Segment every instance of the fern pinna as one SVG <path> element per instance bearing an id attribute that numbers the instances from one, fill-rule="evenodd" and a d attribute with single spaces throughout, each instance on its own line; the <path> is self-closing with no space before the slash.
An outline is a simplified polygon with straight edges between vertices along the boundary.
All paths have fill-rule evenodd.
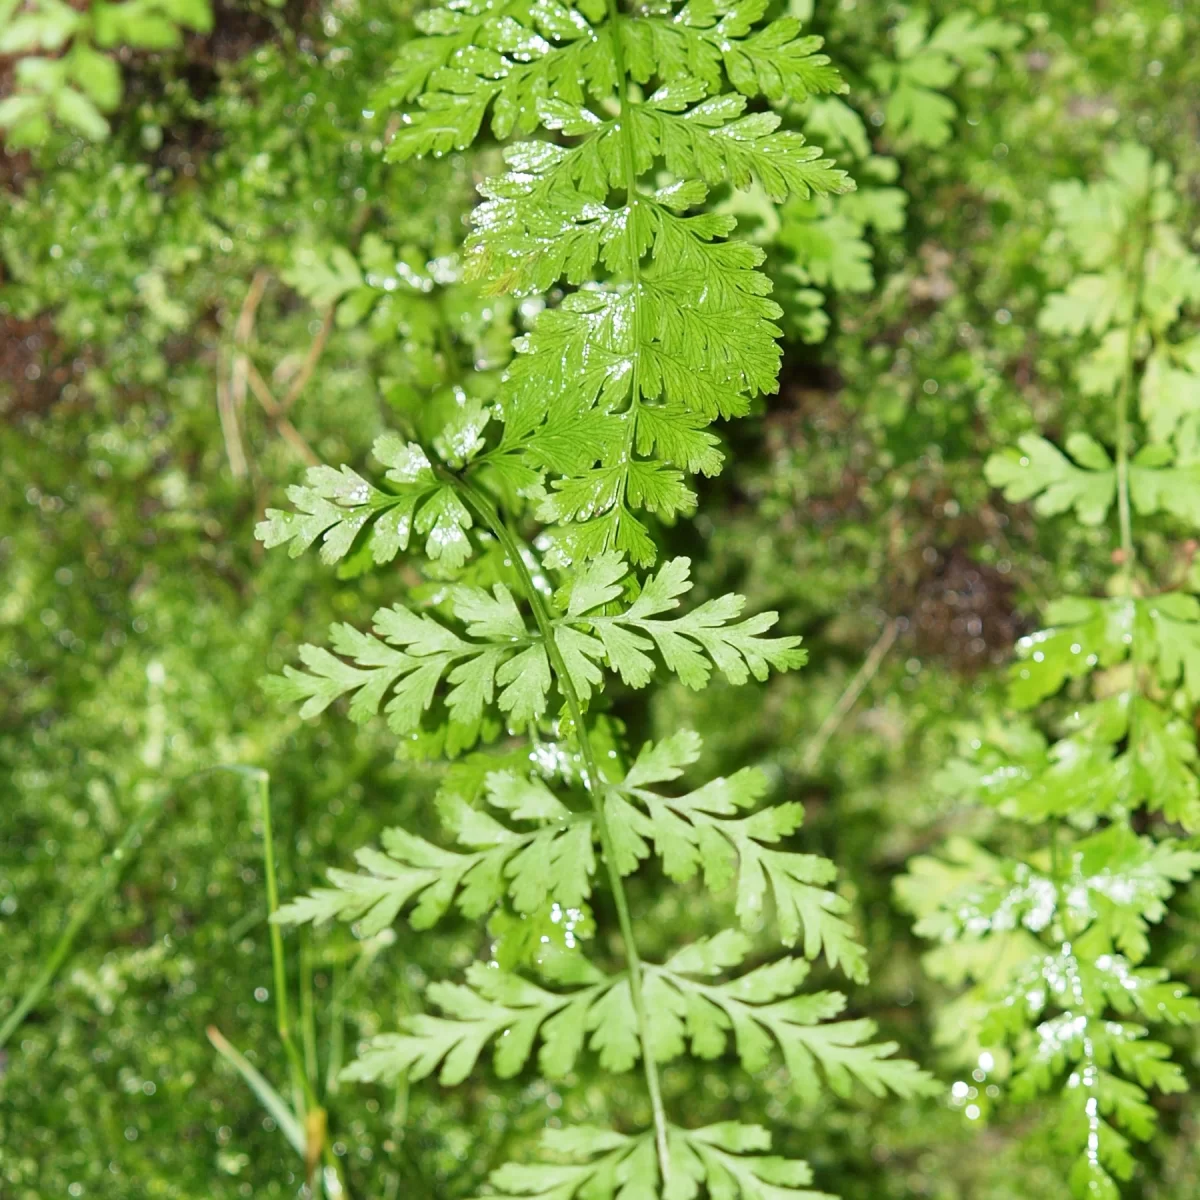
<path id="1" fill-rule="evenodd" d="M 1178 836 L 1200 830 L 1195 716 L 1200 689 L 1200 578 L 1168 548 L 1200 523 L 1200 341 L 1178 336 L 1188 309 L 1200 306 L 1200 260 L 1187 249 L 1173 222 L 1177 202 L 1168 170 L 1140 146 L 1126 145 L 1111 154 L 1103 182 L 1059 184 L 1050 194 L 1058 224 L 1048 249 L 1081 269 L 1046 301 L 1038 323 L 1048 336 L 1086 339 L 1076 372 L 1083 409 L 1112 440 L 1113 452 L 1083 429 L 1065 438 L 1066 454 L 1035 433 L 989 461 L 986 475 L 1011 500 L 1031 500 L 1041 515 L 1072 513 L 1085 526 L 1103 526 L 1116 508 L 1116 569 L 1104 597 L 1063 597 L 1048 605 L 1049 627 L 1021 641 L 1009 695 L 1016 709 L 1045 711 L 1046 722 L 1027 720 L 968 734 L 965 757 L 950 764 L 942 779 L 952 795 L 980 797 L 1031 831 L 1026 853 L 998 858 L 966 839 L 952 844 L 944 858 L 918 860 L 902 886 L 904 897 L 921 918 L 918 931 L 947 944 L 928 959 L 935 976 L 973 987 L 955 1011 L 959 1039 L 964 1018 L 978 1031 L 981 1080 L 1008 1069 L 1014 1098 L 1057 1092 L 1058 1139 L 1073 1157 L 1069 1186 L 1080 1200 L 1112 1200 L 1136 1169 L 1129 1139 L 1149 1140 L 1158 1120 L 1149 1092 L 1183 1092 L 1187 1085 L 1167 1043 L 1149 1038 L 1150 1028 L 1200 1024 L 1200 1003 L 1160 967 L 1150 966 L 1150 927 L 1164 919 L 1171 894 L 1200 870 L 1200 853 Z M 1141 416 L 1141 445 L 1134 453 L 1134 400 Z"/>
<path id="2" fill-rule="evenodd" d="M 649 1127 L 547 1129 L 542 1163 L 503 1166 L 491 1178 L 496 1195 L 559 1197 L 813 1197 L 808 1166 L 772 1155 L 766 1129 L 733 1123 L 685 1129 L 666 1114 L 658 1067 L 686 1052 L 715 1059 L 732 1047 L 751 1072 L 781 1053 L 799 1096 L 815 1093 L 818 1068 L 839 1093 L 857 1079 L 874 1093 L 927 1091 L 929 1080 L 861 1020 L 837 1020 L 844 997 L 799 990 L 817 954 L 858 980 L 866 971 L 828 860 L 787 847 L 803 816 L 796 802 L 763 806 L 767 778 L 753 767 L 691 788 L 681 782 L 701 752 L 697 736 L 681 730 L 625 759 L 616 722 L 599 712 L 610 677 L 643 688 L 661 667 L 697 689 L 717 670 L 734 685 L 803 664 L 798 638 L 771 636 L 775 613 L 742 617 L 743 598 L 732 594 L 681 610 L 691 584 L 687 558 L 656 562 L 650 519 L 669 521 L 694 509 L 688 475 L 716 473 L 723 459 L 711 423 L 746 412 L 755 394 L 774 391 L 781 351 L 760 250 L 732 238 L 734 219 L 704 207 L 710 186 L 760 184 L 773 198 L 848 190 L 852 183 L 799 134 L 783 130 L 769 103 L 842 88 L 836 70 L 790 17 L 764 22 L 764 0 L 646 6 L 627 13 L 597 0 L 457 0 L 420 18 L 424 36 L 406 47 L 383 102 L 412 103 L 389 149 L 395 160 L 468 148 L 486 120 L 496 138 L 548 134 L 507 148 L 507 172 L 486 182 L 465 251 L 469 272 L 489 288 L 523 297 L 531 322 L 494 400 L 476 399 L 465 381 L 455 416 L 428 449 L 387 434 L 374 447 L 385 474 L 376 486 L 349 468 L 316 468 L 290 495 L 295 512 L 269 511 L 259 536 L 298 553 L 318 539 L 330 563 L 356 548 L 381 564 L 421 540 L 436 587 L 423 611 L 400 605 L 378 611 L 371 633 L 336 625 L 329 650 L 309 647 L 274 689 L 313 716 L 341 696 L 361 721 L 380 708 L 411 753 L 458 755 L 484 743 L 451 772 L 438 802 L 447 846 L 392 828 L 347 871 L 278 914 L 285 923 L 343 918 L 379 930 L 407 908 L 415 928 L 431 927 L 452 905 L 475 920 L 506 905 L 520 915 L 579 909 L 598 891 L 597 909 L 614 913 L 625 962 L 608 971 L 573 947 L 510 970 L 479 961 L 460 983 L 434 983 L 427 997 L 441 1015 L 420 1015 L 369 1043 L 347 1074 L 354 1079 L 465 1079 L 490 1041 L 499 1076 L 522 1071 L 539 1039 L 538 1068 L 550 1078 L 566 1075 L 586 1048 L 611 1072 L 643 1069 Z M 733 889 L 739 926 L 680 948 L 659 964 L 643 961 L 623 879 L 654 854 L 669 878 Z M 804 952 L 738 972 L 771 905 L 780 942 Z"/>

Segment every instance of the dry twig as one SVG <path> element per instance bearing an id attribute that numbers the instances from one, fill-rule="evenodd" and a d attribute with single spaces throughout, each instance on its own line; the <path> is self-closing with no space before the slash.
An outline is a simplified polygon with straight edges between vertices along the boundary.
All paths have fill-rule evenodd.
<path id="1" fill-rule="evenodd" d="M 278 433 L 299 455 L 310 466 L 320 465 L 321 460 L 287 416 L 264 379 L 247 357 L 245 363 L 249 385 L 268 417 L 274 424 Z"/>
<path id="2" fill-rule="evenodd" d="M 807 747 L 801 760 L 802 769 L 809 774 L 815 769 L 828 742 L 852 708 L 867 685 L 876 673 L 899 633 L 902 618 L 891 618 L 866 658 L 861 667 L 821 725 Z"/>
<path id="3" fill-rule="evenodd" d="M 230 384 L 223 369 L 223 356 L 219 355 L 217 375 L 217 406 L 224 442 L 232 473 L 235 479 L 244 479 L 248 473 L 248 465 L 241 438 L 237 417 L 237 411 Z"/>

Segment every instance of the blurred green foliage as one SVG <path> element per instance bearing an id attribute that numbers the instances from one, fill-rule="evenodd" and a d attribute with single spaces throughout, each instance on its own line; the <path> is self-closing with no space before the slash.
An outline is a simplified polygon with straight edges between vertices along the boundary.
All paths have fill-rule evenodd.
<path id="1" fill-rule="evenodd" d="M 112 51 L 138 49 L 159 50 L 181 46 L 185 29 L 207 34 L 213 27 L 208 0 L 129 0 L 113 5 L 100 0 L 77 7 L 59 0 L 4 0 L 0 5 L 0 54 L 14 57 L 12 93 L 0 100 L 0 128 L 8 145 L 18 148 L 41 145 L 49 139 L 53 122 L 94 141 L 106 137 L 110 127 L 103 114 L 117 109 L 122 95 L 121 70 Z"/>
<path id="2" fill-rule="evenodd" d="M 124 74 L 107 141 L 79 139 L 65 115 L 0 157 L 0 773 L 9 786 L 0 820 L 0 1020 L 10 1009 L 134 813 L 161 790 L 217 762 L 253 763 L 271 772 L 284 896 L 304 890 L 389 824 L 431 825 L 435 771 L 397 758 L 382 725 L 300 724 L 265 701 L 258 684 L 334 620 L 361 620 L 414 582 L 404 564 L 345 563 L 338 578 L 311 560 L 259 555 L 251 529 L 311 458 L 362 465 L 379 431 L 421 431 L 469 370 L 502 368 L 523 314 L 460 287 L 457 261 L 478 164 L 454 154 L 429 167 L 381 163 L 387 129 L 371 100 L 410 24 L 407 2 L 333 0 L 285 6 L 218 5 L 212 32 L 170 49 L 116 55 Z M 734 586 L 806 637 L 810 666 L 754 694 L 660 688 L 649 705 L 622 697 L 619 715 L 638 734 L 699 729 L 711 773 L 763 758 L 807 809 L 806 844 L 835 860 L 869 947 L 873 978 L 851 1003 L 956 1088 L 945 1103 L 798 1106 L 779 1077 L 749 1081 L 731 1063 L 667 1067 L 664 1088 L 698 1122 L 732 1114 L 770 1124 L 782 1149 L 809 1158 L 821 1187 L 852 1200 L 996 1200 L 1061 1193 L 1062 1167 L 1036 1109 L 1000 1108 L 956 1048 L 933 1041 L 953 994 L 931 979 L 891 884 L 910 858 L 954 835 L 992 836 L 991 816 L 941 798 L 928 781 L 953 748 L 959 718 L 1004 714 L 998 669 L 1046 596 L 1101 593 L 1116 534 L 1062 517 L 1040 522 L 987 487 L 982 462 L 1034 426 L 1055 435 L 1111 427 L 1111 401 L 1077 392 L 1070 344 L 1038 332 L 1037 315 L 1068 269 L 1054 247 L 1050 185 L 1099 175 L 1108 148 L 1136 140 L 1173 167 L 1180 229 L 1196 229 L 1200 12 L 1184 0 L 1147 0 L 1107 10 L 1081 0 L 967 6 L 977 22 L 1005 21 L 992 62 L 971 53 L 931 68 L 938 31 L 959 9 L 815 0 L 812 22 L 850 78 L 849 114 L 791 114 L 835 126 L 883 197 L 869 210 L 766 212 L 747 233 L 768 246 L 790 333 L 782 392 L 725 433 L 734 465 L 702 487 L 699 519 L 662 534 L 668 549 L 693 556 L 703 598 Z M 44 1000 L 8 1044 L 0 1070 L 0 1193 L 13 1198 L 296 1195 L 305 1166 L 204 1033 L 213 1024 L 280 1088 L 288 1076 L 274 1026 L 259 828 L 235 780 L 218 776 L 180 786 Z M 326 1095 L 332 1140 L 354 1196 L 470 1196 L 495 1164 L 521 1153 L 545 1124 L 643 1104 L 637 1085 L 582 1079 L 568 1100 L 529 1077 L 502 1084 L 490 1077 L 455 1091 L 338 1086 Z M 287 937 L 294 1011 L 309 994 L 319 1078 L 360 1038 L 394 1025 L 430 976 L 460 969 L 486 949 L 512 954 L 528 929 L 459 923 L 433 935 Z M 1199 1170 L 1195 1120 L 1185 1098 L 1161 1102 L 1162 1133 L 1140 1154 L 1130 1195 L 1190 1200 Z M 670 944 L 720 927 L 701 894 L 644 882 L 631 896 L 641 922 Z M 1189 892 L 1159 931 L 1159 959 L 1195 990 L 1200 909 Z M 897 634 L 844 720 L 821 727 L 892 620 Z M 1200 1046 L 1184 1033 L 1174 1055 L 1194 1080 Z M 1143 552 L 1166 563 L 1181 544 L 1158 533 Z M 921 137 L 932 119 L 950 123 L 948 138 Z"/>

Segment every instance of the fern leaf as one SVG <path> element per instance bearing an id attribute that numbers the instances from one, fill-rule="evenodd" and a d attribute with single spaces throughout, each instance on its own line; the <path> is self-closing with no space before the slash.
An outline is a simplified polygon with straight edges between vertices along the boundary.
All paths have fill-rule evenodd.
<path id="1" fill-rule="evenodd" d="M 654 561 L 654 545 L 641 512 L 671 520 L 695 508 L 688 474 L 715 472 L 721 463 L 706 424 L 746 412 L 753 396 L 776 389 L 780 308 L 770 300 L 759 249 L 730 239 L 733 219 L 702 210 L 710 185 L 759 186 L 772 198 L 834 194 L 853 187 L 846 174 L 771 111 L 746 113 L 748 96 L 792 100 L 845 89 L 814 37 L 803 36 L 792 17 L 760 25 L 761 5 L 744 2 L 718 10 L 687 10 L 675 20 L 658 14 L 612 15 L 598 3 L 569 10 L 540 0 L 491 8 L 482 2 L 440 9 L 424 19 L 428 35 L 407 47 L 383 102 L 412 103 L 388 151 L 395 160 L 467 147 L 487 120 L 500 139 L 547 130 L 561 141 L 521 141 L 507 149 L 508 172 L 486 182 L 467 248 L 469 273 L 500 292 L 543 294 L 564 280 L 573 290 L 522 339 L 499 403 L 506 429 L 486 462 L 508 485 L 526 494 L 544 484 L 539 516 L 551 526 L 557 564 L 619 550 L 640 566 Z M 558 429 L 596 416 L 605 429 L 563 457 Z M 641 99 L 630 89 L 654 77 L 660 85 Z M 647 181 L 661 161 L 670 180 Z"/>
<path id="2" fill-rule="evenodd" d="M 644 785 L 676 779 L 699 755 L 700 743 L 695 734 L 685 731 L 661 742 L 645 746 L 625 779 L 605 800 L 609 825 L 620 828 L 625 853 L 619 866 L 627 874 L 654 846 L 669 877 L 685 882 L 702 869 L 707 884 L 717 890 L 737 880 L 737 914 L 745 927 L 754 928 L 762 919 L 768 891 L 774 896 L 780 938 L 785 945 L 794 945 L 803 934 L 803 951 L 809 959 L 823 953 L 833 967 L 841 966 L 853 979 L 866 979 L 865 956 L 845 915 L 849 907 L 845 900 L 822 886 L 837 874 L 831 862 L 818 856 L 771 848 L 799 828 L 804 814 L 796 802 L 776 805 L 744 817 L 743 812 L 756 806 L 768 784 L 762 772 L 749 767 L 728 778 L 718 778 L 683 796 L 666 796 Z"/>
<path id="3" fill-rule="evenodd" d="M 595 972 L 593 985 L 568 994 L 550 992 L 514 975 L 477 963 L 468 968 L 466 985 L 435 983 L 428 990 L 428 998 L 447 1015 L 439 1017 L 422 1014 L 406 1019 L 402 1033 L 381 1035 L 369 1041 L 361 1056 L 345 1069 L 344 1078 L 365 1081 L 425 1078 L 441 1066 L 439 1078 L 444 1085 L 460 1083 L 470 1074 L 487 1044 L 495 1040 L 494 1066 L 501 1079 L 516 1075 L 527 1062 L 539 1032 L 545 1041 L 538 1061 L 544 1073 L 555 1079 L 569 1073 L 582 1046 L 587 1011 L 612 983 Z"/>
<path id="4" fill-rule="evenodd" d="M 504 770 L 488 774 L 484 790 L 487 804 L 517 822 L 533 822 L 538 828 L 518 831 L 456 795 L 443 795 L 439 806 L 446 828 L 467 852 L 446 850 L 401 829 L 390 829 L 383 834 L 384 853 L 366 848 L 356 855 L 366 874 L 330 871 L 331 888 L 320 889 L 281 908 L 276 919 L 287 924 L 362 919 L 364 932 L 374 932 L 391 923 L 410 900 L 418 899 L 410 920 L 414 928 L 427 928 L 442 917 L 454 899 L 467 917 L 478 917 L 492 910 L 506 894 L 520 913 L 534 912 L 552 899 L 565 908 L 579 907 L 590 893 L 594 863 L 592 817 L 572 813 L 539 781 Z"/>
<path id="5" fill-rule="evenodd" d="M 565 1200 L 582 1195 L 591 1200 L 612 1200 L 616 1197 L 697 1196 L 702 1186 L 710 1196 L 730 1200 L 833 1200 L 830 1194 L 809 1189 L 813 1173 L 805 1162 L 767 1153 L 771 1145 L 770 1133 L 762 1127 L 729 1122 L 690 1130 L 671 1127 L 667 1134 L 673 1183 L 671 1193 L 662 1193 L 652 1140 L 646 1135 L 631 1137 L 595 1127 L 581 1126 L 545 1130 L 541 1138 L 540 1151 L 551 1161 L 528 1164 L 506 1164 L 488 1177 L 494 1195 L 506 1199 Z"/>
<path id="6" fill-rule="evenodd" d="M 1098 525 L 1104 521 L 1116 495 L 1116 476 L 1112 461 L 1100 445 L 1086 434 L 1073 435 L 1066 445 L 1074 463 L 1044 438 L 1029 434 L 1019 438 L 1020 452 L 1010 451 L 994 455 L 988 460 L 985 471 L 988 482 L 994 487 L 1001 488 L 1007 500 L 1020 501 L 1035 498 L 1035 508 L 1041 515 L 1050 516 L 1073 509 L 1083 524 Z"/>
<path id="7" fill-rule="evenodd" d="M 573 643 L 591 658 L 604 662 L 632 687 L 644 687 L 653 675 L 654 661 L 647 652 L 657 649 L 665 665 L 689 688 L 704 688 L 714 666 L 733 684 L 744 684 L 750 676 L 763 681 L 771 670 L 798 669 L 808 658 L 797 637 L 763 637 L 778 619 L 772 611 L 739 621 L 745 598 L 731 594 L 705 603 L 681 617 L 665 619 L 660 615 L 678 609 L 679 597 L 691 590 L 690 559 L 672 559 L 644 581 L 640 594 L 623 612 L 604 612 L 627 573 L 620 556 L 608 551 L 579 574 L 569 596 L 567 614 L 558 629 L 585 632 L 592 635 L 587 641 Z"/>
<path id="8" fill-rule="evenodd" d="M 844 1095 L 854 1079 L 879 1096 L 888 1090 L 902 1096 L 932 1093 L 941 1088 L 909 1061 L 891 1058 L 897 1048 L 894 1043 L 869 1044 L 876 1027 L 866 1020 L 831 1022 L 844 1009 L 845 997 L 835 992 L 798 993 L 809 969 L 802 959 L 788 958 L 758 968 L 724 983 L 705 982 L 706 978 L 739 964 L 749 946 L 726 933 L 707 943 L 696 943 L 657 970 L 647 981 L 647 1002 L 657 1016 L 656 1052 L 665 1060 L 682 1052 L 686 1037 L 698 1058 L 714 1058 L 723 1053 L 731 1036 L 744 1069 L 753 1074 L 765 1069 L 773 1042 L 782 1053 L 795 1092 L 809 1103 L 819 1094 L 813 1067 L 819 1063 L 834 1090 Z"/>
<path id="9" fill-rule="evenodd" d="M 373 561 L 383 565 L 408 547 L 413 531 L 425 536 L 426 557 L 452 568 L 461 566 L 471 552 L 467 532 L 473 524 L 470 515 L 449 485 L 439 483 L 422 448 L 388 433 L 375 441 L 374 456 L 387 467 L 388 492 L 375 487 L 350 468 L 311 467 L 303 484 L 290 487 L 287 494 L 296 511 L 268 509 L 255 535 L 269 548 L 288 543 L 291 556 L 296 558 L 321 537 L 321 560 L 331 564 L 345 557 L 364 530 Z"/>

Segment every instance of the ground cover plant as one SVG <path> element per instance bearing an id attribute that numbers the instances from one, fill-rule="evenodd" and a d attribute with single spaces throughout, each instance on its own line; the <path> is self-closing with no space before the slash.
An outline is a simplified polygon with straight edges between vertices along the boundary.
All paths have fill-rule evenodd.
<path id="1" fill-rule="evenodd" d="M 403 1 L 62 5 L 0 4 L 0 564 L 0 749 L 7 799 L 0 822 L 0 1192 L 17 1196 L 500 1196 L 1189 1197 L 1195 1193 L 1196 845 L 1197 201 L 1195 14 L 1187 4 L 899 5 L 419 5 Z"/>

